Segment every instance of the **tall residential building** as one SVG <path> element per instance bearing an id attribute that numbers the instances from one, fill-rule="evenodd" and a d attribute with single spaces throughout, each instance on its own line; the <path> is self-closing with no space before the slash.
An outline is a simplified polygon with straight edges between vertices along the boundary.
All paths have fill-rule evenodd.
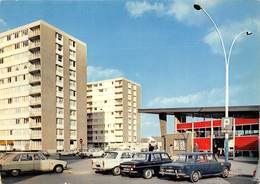
<path id="1" fill-rule="evenodd" d="M 81 147 L 79 139 L 83 139 L 83 144 L 86 143 L 86 103 L 85 92 L 86 88 L 85 84 L 86 78 L 86 44 L 51 25 L 41 20 L 1 33 L 0 34 L 0 149 L 33 150 L 46 150 L 50 152 L 74 150 Z"/>
<path id="2" fill-rule="evenodd" d="M 140 106 L 140 85 L 129 80 L 122 78 L 118 78 L 114 79 L 87 83 L 87 114 L 88 146 L 106 146 L 110 144 L 117 143 L 134 143 L 139 142 L 140 138 L 140 114 L 138 113 L 138 109 Z"/>

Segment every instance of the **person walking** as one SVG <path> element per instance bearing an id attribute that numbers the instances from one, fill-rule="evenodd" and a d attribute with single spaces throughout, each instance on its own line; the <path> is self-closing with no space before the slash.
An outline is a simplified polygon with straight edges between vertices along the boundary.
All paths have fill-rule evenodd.
<path id="1" fill-rule="evenodd" d="M 154 146 L 152 146 L 149 142 L 148 150 L 150 151 L 154 151 Z"/>

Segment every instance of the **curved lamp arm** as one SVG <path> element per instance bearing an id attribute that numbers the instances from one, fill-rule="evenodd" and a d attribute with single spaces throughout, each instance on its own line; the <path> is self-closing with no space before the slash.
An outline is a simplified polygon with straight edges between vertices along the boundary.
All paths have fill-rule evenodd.
<path id="1" fill-rule="evenodd" d="M 227 62 L 228 65 L 230 63 L 230 59 L 232 51 L 234 45 L 238 39 L 239 38 L 243 35 L 250 35 L 253 33 L 248 31 L 247 31 L 243 31 L 241 32 L 235 36 L 229 49 L 228 57 Z"/>
<path id="2" fill-rule="evenodd" d="M 222 35 L 217 25 L 211 17 L 207 12 L 206 10 L 201 7 L 201 9 L 207 16 L 213 24 L 217 32 L 220 39 L 224 55 L 224 57 L 226 64 L 228 64 L 227 53 L 226 55 L 226 50 L 222 36 Z"/>

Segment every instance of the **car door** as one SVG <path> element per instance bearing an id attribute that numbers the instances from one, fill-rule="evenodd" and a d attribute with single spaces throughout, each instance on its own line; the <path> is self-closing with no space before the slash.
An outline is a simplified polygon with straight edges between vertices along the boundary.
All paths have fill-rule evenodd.
<path id="1" fill-rule="evenodd" d="M 20 156 L 19 162 L 17 162 L 18 166 L 17 164 L 17 169 L 20 169 L 22 171 L 33 171 L 33 159 L 31 154 L 27 153 L 22 153 Z"/>
<path id="2" fill-rule="evenodd" d="M 50 169 L 49 160 L 41 153 L 35 153 L 33 154 L 34 166 L 34 170 L 37 171 L 50 171 Z"/>
<path id="3" fill-rule="evenodd" d="M 156 173 L 158 173 L 160 168 L 160 166 L 162 163 L 161 154 L 159 153 L 152 153 L 151 156 L 151 163 L 152 167 Z"/>
<path id="4" fill-rule="evenodd" d="M 208 175 L 210 173 L 209 168 L 210 165 L 207 159 L 206 155 L 198 155 L 196 159 L 195 164 L 194 170 L 199 170 L 201 173 L 201 175 Z"/>
<path id="5" fill-rule="evenodd" d="M 220 162 L 218 162 L 218 161 L 213 154 L 212 155 L 208 155 L 207 158 L 209 162 L 210 166 L 209 165 L 209 170 L 210 174 L 216 174 L 221 173 L 223 168 L 223 164 Z"/>

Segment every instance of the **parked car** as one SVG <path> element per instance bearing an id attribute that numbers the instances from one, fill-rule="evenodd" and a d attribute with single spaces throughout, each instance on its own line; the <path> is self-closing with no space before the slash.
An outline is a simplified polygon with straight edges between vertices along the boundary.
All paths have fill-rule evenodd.
<path id="1" fill-rule="evenodd" d="M 228 177 L 231 166 L 231 163 L 227 162 L 219 162 L 216 158 L 212 153 L 205 153 L 199 152 L 197 153 L 187 153 L 178 155 L 176 159 L 174 162 L 166 164 L 161 165 L 160 172 L 161 175 L 167 175 L 174 176 L 178 178 L 189 178 L 191 182 L 197 182 L 201 177 L 206 176 L 219 175 L 225 178 Z"/>
<path id="2" fill-rule="evenodd" d="M 94 159 L 92 161 L 92 169 L 99 172 L 108 171 L 112 171 L 112 174 L 116 176 L 119 175 L 120 175 L 121 171 L 120 170 L 120 164 L 127 161 L 131 161 L 132 159 L 133 153 L 129 151 L 113 151 L 111 152 L 106 152 L 106 156 L 105 154 L 104 158 Z"/>
<path id="3" fill-rule="evenodd" d="M 8 153 L 0 159 L 0 168 L 1 172 L 4 172 L 9 173 L 13 176 L 17 176 L 18 175 L 22 172 L 35 171 L 41 171 L 45 172 L 52 171 L 58 173 L 62 173 L 65 168 L 66 170 L 67 166 L 67 162 L 59 160 L 48 159 L 40 152 L 11 152 L 13 153 Z"/>
<path id="4" fill-rule="evenodd" d="M 133 155 L 133 157 L 132 161 L 126 162 L 121 163 L 120 165 L 121 173 L 127 175 L 132 175 L 134 174 L 142 176 L 146 179 L 148 179 L 152 178 L 153 175 L 158 175 L 159 173 L 161 163 L 162 164 L 168 163 L 172 162 L 172 161 L 169 156 L 166 152 L 138 152 Z"/>
<path id="5" fill-rule="evenodd" d="M 78 154 L 80 157 L 81 158 L 90 157 L 88 158 L 103 157 L 105 154 L 104 150 L 103 150 L 99 148 L 91 148 L 87 150 L 83 150 L 78 153 Z"/>
<path id="6" fill-rule="evenodd" d="M 260 161 L 258 161 L 258 164 L 256 168 L 253 172 L 253 178 L 252 183 L 255 184 L 260 184 Z"/>

